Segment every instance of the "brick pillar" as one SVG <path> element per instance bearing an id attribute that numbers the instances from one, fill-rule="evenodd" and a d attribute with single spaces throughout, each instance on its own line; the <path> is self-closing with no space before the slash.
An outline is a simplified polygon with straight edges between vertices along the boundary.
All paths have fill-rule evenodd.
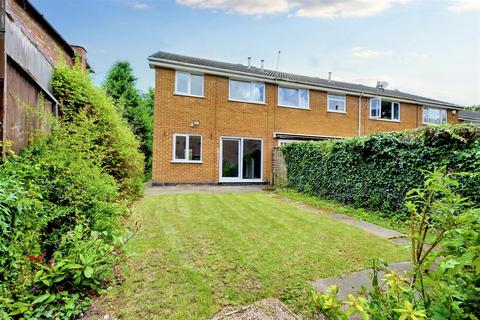
<path id="1" fill-rule="evenodd" d="M 272 171 L 273 185 L 277 186 L 278 187 L 286 187 L 288 184 L 288 179 L 286 166 L 283 154 L 279 147 L 275 147 L 274 149 L 273 147 L 272 164 Z"/>
<path id="2" fill-rule="evenodd" d="M 78 54 L 80 65 L 82 70 L 85 71 L 87 67 L 87 52 L 85 48 L 81 46 L 76 45 L 72 45 L 72 47 L 77 54 Z"/>

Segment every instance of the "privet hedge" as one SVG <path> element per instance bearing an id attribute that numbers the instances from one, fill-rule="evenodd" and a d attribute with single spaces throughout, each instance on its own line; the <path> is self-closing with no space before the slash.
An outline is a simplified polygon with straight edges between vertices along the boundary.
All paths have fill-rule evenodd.
<path id="1" fill-rule="evenodd" d="M 426 171 L 431 171 L 436 167 L 446 166 L 449 171 L 469 173 L 460 178 L 459 192 L 480 206 L 480 175 L 476 172 L 480 170 L 480 128 L 470 125 L 429 127 L 399 132 L 374 134 L 369 136 L 350 138 L 339 141 L 309 142 L 289 144 L 282 147 L 287 167 L 289 186 L 299 191 L 316 195 L 356 206 L 388 213 L 397 212 L 401 215 L 404 210 L 403 203 L 407 191 L 422 185 Z"/>

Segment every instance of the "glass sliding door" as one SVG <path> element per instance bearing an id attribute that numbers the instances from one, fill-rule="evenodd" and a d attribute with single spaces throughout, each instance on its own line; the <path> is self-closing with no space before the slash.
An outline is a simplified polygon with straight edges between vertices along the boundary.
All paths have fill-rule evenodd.
<path id="1" fill-rule="evenodd" d="M 222 148 L 221 171 L 221 178 L 227 181 L 230 180 L 236 180 L 239 178 L 240 168 L 239 158 L 240 152 L 240 139 L 222 139 L 222 143 L 221 150 Z"/>
<path id="2" fill-rule="evenodd" d="M 261 139 L 242 138 L 232 137 L 222 137 L 220 143 L 221 154 L 220 165 L 220 182 L 262 182 L 262 175 L 263 143 Z"/>
<path id="3" fill-rule="evenodd" d="M 242 156 L 243 162 L 242 179 L 261 179 L 261 172 L 262 150 L 262 140 L 244 139 L 243 142 L 243 152 Z"/>

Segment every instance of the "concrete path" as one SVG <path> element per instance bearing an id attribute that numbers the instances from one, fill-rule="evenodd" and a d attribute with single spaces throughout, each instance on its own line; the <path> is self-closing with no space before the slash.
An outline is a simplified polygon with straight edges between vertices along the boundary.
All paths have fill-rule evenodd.
<path id="1" fill-rule="evenodd" d="M 152 196 L 166 194 L 179 194 L 202 193 L 233 193 L 256 192 L 261 192 L 265 189 L 265 185 L 201 185 L 203 186 L 195 185 L 178 185 L 176 186 L 160 186 L 146 187 L 144 194 L 147 196 Z"/>
<path id="2" fill-rule="evenodd" d="M 326 293 L 328 288 L 333 285 L 337 285 L 339 289 L 338 297 L 342 300 L 347 300 L 348 294 L 354 294 L 360 290 L 363 285 L 368 288 L 372 288 L 371 284 L 372 280 L 371 278 L 372 270 L 370 269 L 354 272 L 337 277 L 333 277 L 317 280 L 313 284 L 316 289 L 321 292 Z M 403 275 L 405 271 L 410 272 L 412 268 L 411 262 L 401 262 L 388 265 L 388 270 L 396 270 L 397 274 Z M 383 283 L 382 279 L 385 272 L 379 272 L 380 285 L 384 284 Z"/>
<path id="3" fill-rule="evenodd" d="M 290 203 L 304 210 L 310 211 L 335 220 L 357 227 L 363 230 L 373 234 L 381 238 L 388 239 L 400 244 L 404 244 L 408 243 L 405 235 L 397 231 L 387 228 L 368 222 L 344 214 L 338 213 L 334 213 L 328 212 L 324 210 L 307 205 L 301 202 L 290 199 L 285 197 L 280 197 Z"/>

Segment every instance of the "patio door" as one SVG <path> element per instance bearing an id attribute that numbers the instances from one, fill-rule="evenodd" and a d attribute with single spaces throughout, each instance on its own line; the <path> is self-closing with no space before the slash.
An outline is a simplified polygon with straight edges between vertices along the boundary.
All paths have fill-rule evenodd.
<path id="1" fill-rule="evenodd" d="M 222 137 L 220 143 L 221 156 L 220 159 L 220 182 L 262 182 L 263 143 L 262 139 L 229 137 Z"/>

